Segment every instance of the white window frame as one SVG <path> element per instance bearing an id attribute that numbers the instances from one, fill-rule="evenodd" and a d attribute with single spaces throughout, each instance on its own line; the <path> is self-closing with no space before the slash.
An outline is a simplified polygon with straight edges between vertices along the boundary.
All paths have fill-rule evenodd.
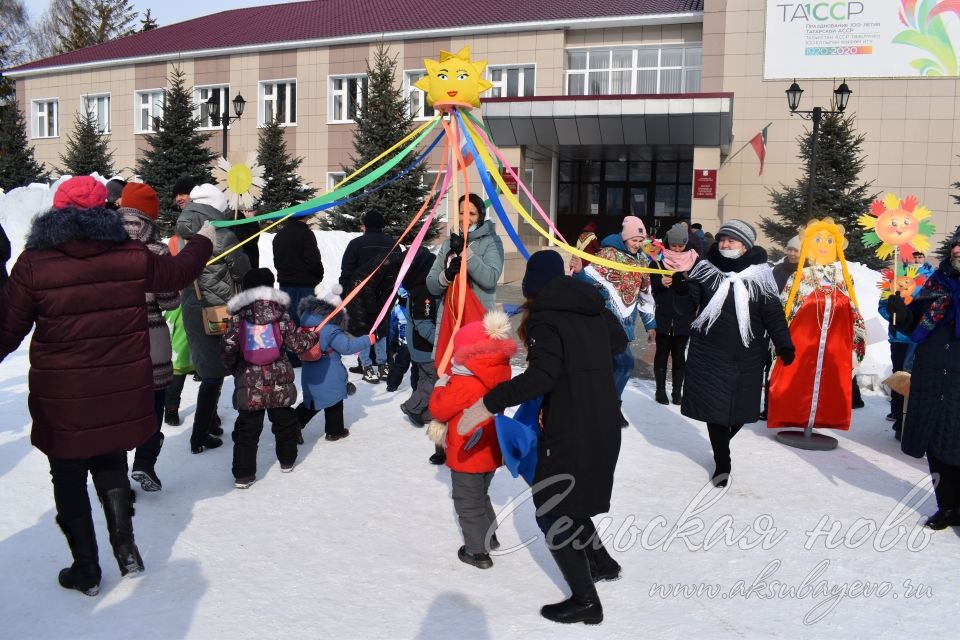
<path id="1" fill-rule="evenodd" d="M 162 118 L 165 101 L 163 88 L 136 90 L 134 96 L 134 130 L 135 134 L 155 133 L 156 131 L 153 126 L 154 118 Z M 152 96 L 158 93 L 161 95 L 159 110 L 159 114 L 154 112 L 155 103 L 153 99 L 149 99 L 148 105 L 142 104 L 142 96 Z M 144 111 L 148 111 L 148 116 L 149 128 L 142 128 L 142 116 Z"/>
<path id="2" fill-rule="evenodd" d="M 42 139 L 50 139 L 59 137 L 59 98 L 39 98 L 31 101 L 30 113 L 31 125 L 31 138 Z M 43 118 L 45 126 L 43 131 L 40 124 L 41 116 L 39 110 L 39 105 L 53 105 L 52 114 L 53 133 L 49 134 L 51 118 L 49 107 L 44 109 Z"/>
<path id="3" fill-rule="evenodd" d="M 328 193 L 334 190 L 338 184 L 346 178 L 346 172 L 340 171 L 328 172 L 326 174 L 326 182 L 327 188 L 326 190 Z"/>
<path id="4" fill-rule="evenodd" d="M 434 117 L 436 112 L 433 107 L 427 105 L 425 92 L 415 86 L 415 82 L 427 74 L 425 69 L 404 70 L 404 92 L 405 100 L 408 112 L 415 121 L 423 121 L 428 120 Z M 411 102 L 415 96 L 417 99 L 417 109 L 415 113 L 411 109 Z M 431 112 L 427 115 L 427 109 Z"/>
<path id="5" fill-rule="evenodd" d="M 105 111 L 107 123 L 105 129 L 101 129 L 101 123 L 99 117 L 98 109 L 94 107 L 93 111 L 94 119 L 97 124 L 98 131 L 103 135 L 111 134 L 112 128 L 112 116 L 111 112 L 112 106 L 112 97 L 110 92 L 100 92 L 98 93 L 83 94 L 81 97 L 81 114 L 91 110 L 87 102 L 92 99 L 98 101 L 102 98 L 106 98 L 106 107 Z"/>
<path id="6" fill-rule="evenodd" d="M 196 85 L 193 89 L 194 116 L 198 118 L 201 123 L 197 130 L 218 130 L 222 129 L 222 125 L 212 125 L 212 117 L 209 121 L 209 124 L 205 124 L 201 103 L 205 103 L 209 96 L 209 91 L 213 89 L 221 89 L 221 115 L 226 114 L 232 116 L 232 104 L 229 97 L 230 91 L 230 84 L 210 84 L 208 85 Z M 203 98 L 200 94 L 207 91 L 207 97 Z M 232 127 L 232 122 L 228 127 Z"/>
<path id="7" fill-rule="evenodd" d="M 537 71 L 535 62 L 523 63 L 487 66 L 486 77 L 494 86 L 490 90 L 490 97 L 529 97 L 536 95 L 536 77 Z M 518 86 L 519 94 L 516 96 L 509 96 L 507 93 L 507 72 L 512 69 L 518 69 Z M 525 69 L 532 67 L 533 77 L 534 75 L 533 89 L 533 93 L 528 96 L 524 91 L 525 81 Z M 493 70 L 501 71 L 501 80 L 493 80 Z M 500 95 L 495 95 L 496 90 L 500 90 Z"/>
<path id="8" fill-rule="evenodd" d="M 354 118 L 350 116 L 350 108 L 348 94 L 348 85 L 336 90 L 335 82 L 339 80 L 348 81 L 353 79 L 369 81 L 366 72 L 356 74 L 340 74 L 328 76 L 328 101 L 327 124 L 346 124 L 355 123 Z M 362 112 L 364 104 L 363 86 L 365 82 L 357 82 L 355 98 L 357 114 Z M 344 100 L 343 111 L 344 119 L 334 119 L 335 104 L 338 99 Z"/>
<path id="9" fill-rule="evenodd" d="M 656 94 L 664 93 L 662 86 L 662 72 L 666 70 L 679 70 L 681 74 L 681 84 L 680 93 L 689 93 L 700 92 L 699 83 L 695 90 L 687 87 L 687 71 L 702 71 L 703 42 L 699 43 L 665 43 L 654 45 L 612 45 L 597 47 L 565 49 L 567 56 L 564 91 L 566 95 L 612 95 L 613 71 L 630 71 L 630 94 L 637 95 L 638 83 L 637 76 L 640 71 L 655 71 L 657 79 Z M 606 67 L 593 69 L 594 73 L 607 72 L 606 90 L 599 93 L 591 93 L 589 75 L 591 71 L 590 64 L 591 53 L 605 52 L 608 56 Z M 613 51 L 632 49 L 632 64 L 630 68 L 622 67 L 613 68 Z M 681 65 L 663 65 L 663 49 L 683 48 L 683 59 Z M 587 54 L 587 64 L 585 69 L 569 70 L 569 53 L 582 52 Z M 657 49 L 657 63 L 655 67 L 639 66 L 639 51 Z M 572 76 L 583 76 L 584 94 L 570 94 L 570 80 Z M 700 49 L 700 63 L 687 65 L 688 49 Z"/>
<path id="10" fill-rule="evenodd" d="M 297 126 L 297 122 L 298 110 L 296 104 L 296 96 L 292 101 L 290 98 L 291 91 L 289 90 L 292 84 L 295 88 L 298 83 L 297 78 L 280 78 L 274 79 L 262 80 L 258 82 L 258 127 L 262 127 L 266 125 L 266 102 L 276 102 L 276 94 L 275 87 L 282 84 L 286 86 L 286 100 L 283 120 L 279 122 L 281 127 L 286 127 Z M 273 96 L 266 96 L 266 85 L 274 85 Z"/>

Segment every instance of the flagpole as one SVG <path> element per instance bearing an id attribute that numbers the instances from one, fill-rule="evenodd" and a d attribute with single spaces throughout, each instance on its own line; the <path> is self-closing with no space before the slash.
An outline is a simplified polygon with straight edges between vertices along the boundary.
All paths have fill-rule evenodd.
<path id="1" fill-rule="evenodd" d="M 752 140 L 757 136 L 754 136 L 740 147 L 735 153 L 729 156 L 721 163 L 720 168 L 729 162 L 739 154 L 744 149 L 751 144 Z M 761 129 L 761 134 L 764 129 L 769 128 L 772 124 L 772 120 L 766 126 Z"/>

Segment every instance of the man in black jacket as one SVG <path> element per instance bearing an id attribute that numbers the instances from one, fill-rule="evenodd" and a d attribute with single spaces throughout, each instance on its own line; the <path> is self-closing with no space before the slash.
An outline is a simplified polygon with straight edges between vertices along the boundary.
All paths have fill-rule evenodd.
<path id="1" fill-rule="evenodd" d="M 289 312 L 293 320 L 299 325 L 298 305 L 301 299 L 314 294 L 314 289 L 322 281 L 324 273 L 323 265 L 316 238 L 313 232 L 302 218 L 290 218 L 275 236 L 272 244 L 275 267 L 279 289 L 290 296 Z M 300 366 L 300 361 L 295 353 L 287 352 L 294 367 Z"/>
<path id="2" fill-rule="evenodd" d="M 364 234 L 350 241 L 344 252 L 342 260 L 340 280 L 344 295 L 353 290 L 359 283 L 376 269 L 384 258 L 394 248 L 395 240 L 383 232 L 384 220 L 383 214 L 377 210 L 372 210 L 364 214 L 361 229 Z M 380 307 L 378 303 L 382 306 L 379 293 L 388 284 L 377 278 L 377 282 L 371 281 L 360 294 L 355 297 L 348 307 L 348 314 L 350 318 L 350 332 L 357 336 L 369 333 Z M 374 350 L 379 370 L 374 369 L 374 363 L 368 351 L 359 353 L 364 381 L 375 384 L 387 378 L 388 372 L 386 345 L 386 333 L 378 331 L 377 339 L 374 345 Z"/>

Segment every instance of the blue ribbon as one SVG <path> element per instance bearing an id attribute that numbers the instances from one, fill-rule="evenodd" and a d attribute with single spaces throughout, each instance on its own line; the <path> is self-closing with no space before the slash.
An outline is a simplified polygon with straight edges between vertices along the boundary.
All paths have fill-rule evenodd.
<path id="1" fill-rule="evenodd" d="M 525 260 L 529 259 L 530 255 L 510 221 L 502 204 L 498 193 L 489 176 L 489 170 L 484 163 L 467 131 L 466 125 L 459 111 L 454 108 L 453 112 L 456 116 L 466 144 L 478 166 L 478 171 L 485 190 L 490 197 L 490 201 L 509 237 Z"/>

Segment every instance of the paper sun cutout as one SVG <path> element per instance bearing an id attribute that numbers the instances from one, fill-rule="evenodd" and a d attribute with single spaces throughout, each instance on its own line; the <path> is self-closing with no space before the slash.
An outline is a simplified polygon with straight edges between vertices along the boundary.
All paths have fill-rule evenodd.
<path id="1" fill-rule="evenodd" d="M 455 54 L 445 51 L 440 52 L 439 61 L 423 59 L 427 74 L 416 82 L 415 86 L 425 92 L 427 103 L 441 110 L 445 107 L 479 108 L 480 104 L 479 94 L 492 88 L 493 84 L 483 77 L 483 72 L 486 67 L 486 61 L 470 61 L 470 47 L 464 47 Z"/>
<path id="2" fill-rule="evenodd" d="M 218 182 L 226 185 L 223 190 L 231 207 L 235 210 L 250 209 L 259 197 L 262 187 L 266 184 L 264 178 L 264 168 L 256 163 L 256 155 L 251 153 L 246 157 L 246 162 L 233 164 L 221 157 L 217 162 L 217 172 Z"/>
<path id="3" fill-rule="evenodd" d="M 893 253 L 895 248 L 900 247 L 900 258 L 905 261 L 916 251 L 927 252 L 930 248 L 930 236 L 935 233 L 935 227 L 929 220 L 931 213 L 927 207 L 919 204 L 917 198 L 911 195 L 902 201 L 894 194 L 888 192 L 882 200 L 875 200 L 871 205 L 870 213 L 859 216 L 858 223 L 869 232 L 863 234 L 863 244 L 868 247 L 877 247 L 876 254 L 881 260 L 887 260 Z"/>
<path id="4" fill-rule="evenodd" d="M 928 279 L 929 274 L 925 272 L 917 265 L 911 265 L 897 264 L 896 287 L 907 305 L 911 302 L 914 294 Z M 881 300 L 891 297 L 894 280 L 894 274 L 892 269 L 886 268 L 881 271 L 882 279 L 875 284 L 881 291 Z"/>

